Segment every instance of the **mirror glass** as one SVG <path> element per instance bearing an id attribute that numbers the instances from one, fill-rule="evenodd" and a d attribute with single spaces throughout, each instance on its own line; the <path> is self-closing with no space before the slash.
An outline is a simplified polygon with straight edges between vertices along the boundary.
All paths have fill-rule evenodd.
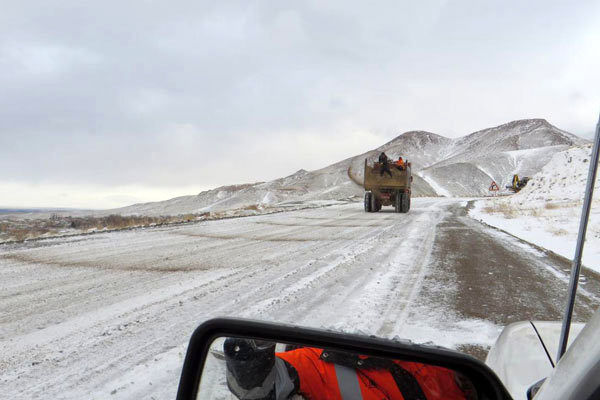
<path id="1" fill-rule="evenodd" d="M 267 399 L 271 400 L 294 399 L 400 399 L 478 399 L 475 387 L 469 378 L 456 371 L 437 366 L 404 360 L 379 358 L 325 349 L 241 338 L 229 337 L 216 339 L 211 345 L 202 373 L 197 399 L 241 399 L 254 400 Z"/>

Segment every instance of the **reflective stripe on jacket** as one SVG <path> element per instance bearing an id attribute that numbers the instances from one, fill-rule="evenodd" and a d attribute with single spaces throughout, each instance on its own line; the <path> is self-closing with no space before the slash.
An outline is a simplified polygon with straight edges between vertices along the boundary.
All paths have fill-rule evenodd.
<path id="1" fill-rule="evenodd" d="M 445 368 L 426 365 L 419 363 L 399 361 L 393 361 L 404 371 L 410 373 L 419 384 L 415 394 L 410 387 L 399 388 L 399 383 L 388 369 L 356 369 L 324 361 L 320 358 L 324 350 L 313 348 L 302 348 L 296 350 L 275 354 L 280 358 L 287 362 L 295 369 L 298 374 L 300 384 L 299 391 L 304 397 L 310 400 L 328 399 L 335 400 L 382 400 L 386 399 L 405 400 L 424 397 L 428 400 L 447 399 L 452 400 L 465 399 L 465 393 L 458 387 L 454 377 L 454 372 Z M 410 393 L 405 398 L 402 393 Z"/>

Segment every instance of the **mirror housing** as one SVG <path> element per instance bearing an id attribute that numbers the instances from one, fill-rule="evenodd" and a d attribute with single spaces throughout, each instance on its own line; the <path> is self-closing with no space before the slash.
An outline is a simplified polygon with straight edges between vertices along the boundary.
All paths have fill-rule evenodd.
<path id="1" fill-rule="evenodd" d="M 446 348 L 415 344 L 408 341 L 395 341 L 382 339 L 371 336 L 363 336 L 276 323 L 269 323 L 242 319 L 218 318 L 206 321 L 196 328 L 190 339 L 181 375 L 177 396 L 178 400 L 196 399 L 202 373 L 211 345 L 215 339 L 222 337 L 236 337 L 294 344 L 302 346 L 323 348 L 375 357 L 393 359 L 401 359 L 448 368 L 461 373 L 471 379 L 481 399 L 511 399 L 509 394 L 493 371 L 482 362 L 472 357 Z"/>

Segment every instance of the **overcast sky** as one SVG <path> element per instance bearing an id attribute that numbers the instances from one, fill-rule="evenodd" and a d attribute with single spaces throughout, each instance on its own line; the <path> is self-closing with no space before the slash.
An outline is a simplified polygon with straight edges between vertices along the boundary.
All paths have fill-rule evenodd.
<path id="1" fill-rule="evenodd" d="M 222 185 L 267 180 L 290 174 L 301 168 L 316 169 L 383 144 L 404 131 L 419 129 L 455 137 L 517 119 L 539 117 L 575 134 L 591 137 L 600 107 L 600 1 L 356 1 L 238 1 L 3 1 L 0 13 L 0 206 L 57 206 L 107 208 L 189 194 Z"/>

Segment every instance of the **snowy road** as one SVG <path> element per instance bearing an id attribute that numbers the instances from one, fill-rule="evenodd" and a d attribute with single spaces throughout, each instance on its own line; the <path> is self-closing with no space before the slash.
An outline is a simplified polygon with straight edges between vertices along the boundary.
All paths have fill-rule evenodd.
<path id="1" fill-rule="evenodd" d="M 562 307 L 561 289 L 566 285 L 563 261 L 467 218 L 462 211 L 466 202 L 444 199 L 415 199 L 410 214 L 381 213 L 365 214 L 357 204 L 179 226 L 65 238 L 0 247 L 0 385 L 5 398 L 156 398 L 174 398 L 187 341 L 195 326 L 213 316 L 239 316 L 375 334 L 390 337 L 397 336 L 464 349 L 476 355 L 492 343 L 504 323 L 531 316 L 555 318 Z M 586 320 L 600 295 L 596 278 L 589 276 L 578 309 L 578 317 Z M 516 305 L 502 308 L 515 294 L 514 285 L 529 281 L 538 283 L 531 296 L 521 296 Z M 474 252 L 487 248 L 496 256 L 474 260 Z M 483 306 L 475 307 L 468 293 L 473 290 Z M 543 288 L 551 288 L 554 297 L 550 301 Z M 508 264 L 502 254 L 513 254 Z"/>

